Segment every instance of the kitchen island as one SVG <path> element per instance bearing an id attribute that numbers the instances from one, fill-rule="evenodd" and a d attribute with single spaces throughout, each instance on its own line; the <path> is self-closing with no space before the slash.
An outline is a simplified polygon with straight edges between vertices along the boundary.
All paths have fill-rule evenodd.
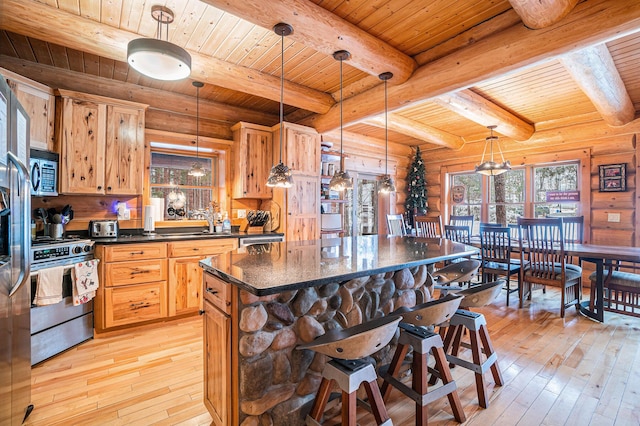
<path id="1" fill-rule="evenodd" d="M 387 314 L 403 306 L 410 307 L 431 299 L 432 283 L 426 270 L 434 263 L 475 254 L 478 249 L 444 239 L 429 239 L 405 237 L 365 236 L 359 237 L 262 244 L 242 248 L 203 260 L 199 265 L 204 269 L 205 351 L 205 404 L 217 425 L 253 424 L 304 425 L 303 415 L 319 384 L 326 357 L 309 350 L 295 350 L 297 344 L 309 342 L 331 329 L 350 327 Z M 377 364 L 387 364 L 393 354 L 395 339 L 392 344 L 372 356 Z"/>

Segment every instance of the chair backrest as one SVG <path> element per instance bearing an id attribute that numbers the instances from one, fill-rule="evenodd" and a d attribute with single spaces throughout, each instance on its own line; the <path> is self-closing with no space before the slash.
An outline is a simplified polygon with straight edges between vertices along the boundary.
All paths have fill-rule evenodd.
<path id="1" fill-rule="evenodd" d="M 481 256 L 483 263 L 490 262 L 504 263 L 509 264 L 511 259 L 511 231 L 509 227 L 495 226 L 492 224 L 488 224 L 480 223 Z"/>
<path id="2" fill-rule="evenodd" d="M 444 225 L 445 233 L 445 238 L 453 241 L 462 243 L 466 244 L 470 244 L 470 238 L 471 228 L 465 225 Z"/>
<path id="3" fill-rule="evenodd" d="M 547 282 L 565 280 L 565 260 L 562 223 L 562 218 L 518 218 L 518 223 L 520 236 L 519 241 L 522 265 L 527 265 L 527 276 L 530 281 L 543 284 Z"/>
<path id="4" fill-rule="evenodd" d="M 563 217 L 562 220 L 563 224 L 564 242 L 567 243 L 583 243 L 584 239 L 584 216 L 574 216 L 572 217 Z"/>
<path id="5" fill-rule="evenodd" d="M 442 233 L 442 225 L 441 216 L 417 216 L 414 218 L 417 235 L 418 237 L 435 238 L 441 238 L 443 234 Z"/>
<path id="6" fill-rule="evenodd" d="M 450 215 L 449 221 L 449 225 L 460 226 L 467 226 L 471 232 L 473 232 L 474 220 L 474 215 Z"/>
<path id="7" fill-rule="evenodd" d="M 398 214 L 388 214 L 387 217 L 388 235 L 393 236 L 406 236 L 406 229 L 404 219 L 402 215 Z"/>

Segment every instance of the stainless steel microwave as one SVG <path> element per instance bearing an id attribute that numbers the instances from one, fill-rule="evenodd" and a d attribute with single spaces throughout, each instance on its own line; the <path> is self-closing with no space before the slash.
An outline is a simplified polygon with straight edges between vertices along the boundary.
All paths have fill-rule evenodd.
<path id="1" fill-rule="evenodd" d="M 46 151 L 31 149 L 30 154 L 31 196 L 58 196 L 58 169 L 59 157 L 57 153 Z"/>

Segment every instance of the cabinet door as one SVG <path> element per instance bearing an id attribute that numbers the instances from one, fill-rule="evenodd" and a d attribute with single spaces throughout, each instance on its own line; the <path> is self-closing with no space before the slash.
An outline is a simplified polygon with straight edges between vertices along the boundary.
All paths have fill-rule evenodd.
<path id="1" fill-rule="evenodd" d="M 203 270 L 199 265 L 199 261 L 207 257 L 205 256 L 197 257 L 177 258 L 169 260 L 169 288 L 168 299 L 169 303 L 168 316 L 173 316 L 191 313 L 195 312 L 201 309 L 202 301 L 203 277 Z"/>
<path id="2" fill-rule="evenodd" d="M 105 325 L 107 328 L 167 317 L 166 288 L 167 282 L 165 281 L 151 283 L 108 288 L 104 288 L 106 301 L 105 306 Z"/>
<path id="3" fill-rule="evenodd" d="M 60 136 L 61 147 L 60 170 L 60 192 L 68 194 L 104 194 L 105 134 L 105 126 L 106 106 L 95 102 L 62 97 L 62 104 Z"/>
<path id="4" fill-rule="evenodd" d="M 230 318 L 216 308 L 210 302 L 205 302 L 204 307 L 205 312 L 204 319 L 204 362 L 204 402 L 213 419 L 213 424 L 218 426 L 229 425 L 231 421 L 231 325 Z"/>
<path id="5" fill-rule="evenodd" d="M 241 131 L 241 137 L 238 148 L 238 162 L 233 166 L 237 168 L 238 177 L 234 191 L 235 198 L 248 198 L 267 199 L 272 197 L 272 190 L 265 185 L 272 165 L 273 151 L 272 134 L 268 131 L 246 128 Z"/>
<path id="6" fill-rule="evenodd" d="M 27 112 L 30 118 L 30 147 L 43 150 L 54 151 L 54 138 L 55 98 L 51 89 L 35 87 L 35 85 L 42 86 L 38 83 L 34 82 L 34 87 L 24 82 L 9 79 L 7 81 L 21 104 Z"/>
<path id="7" fill-rule="evenodd" d="M 305 131 L 289 127 L 287 127 L 285 135 L 286 139 L 286 157 L 285 164 L 289 166 L 294 173 L 298 173 L 312 175 L 320 175 L 319 167 L 320 159 L 320 139 L 318 134 L 312 129 Z"/>
<path id="8" fill-rule="evenodd" d="M 104 286 L 109 287 L 124 286 L 132 284 L 144 283 L 154 281 L 167 280 L 167 261 L 164 259 L 153 259 L 153 260 L 121 262 L 106 263 L 104 269 L 105 273 Z"/>
<path id="9" fill-rule="evenodd" d="M 309 240 L 318 239 L 320 234 L 320 213 L 319 204 L 320 182 L 318 176 L 312 176 L 296 175 L 294 179 L 294 187 L 287 189 L 287 198 L 286 241 Z"/>
<path id="10" fill-rule="evenodd" d="M 107 154 L 105 168 L 106 193 L 120 195 L 135 195 L 142 194 L 144 163 L 144 111 L 140 109 L 131 107 L 109 105 L 107 109 L 106 140 L 106 150 Z"/>

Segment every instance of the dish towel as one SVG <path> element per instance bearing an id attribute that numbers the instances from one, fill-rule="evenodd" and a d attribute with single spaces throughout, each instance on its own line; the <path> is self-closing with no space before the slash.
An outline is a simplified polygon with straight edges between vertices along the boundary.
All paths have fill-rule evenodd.
<path id="1" fill-rule="evenodd" d="M 36 291 L 34 297 L 33 303 L 38 306 L 44 306 L 59 303 L 62 299 L 62 291 L 63 276 L 66 268 L 68 267 L 63 266 L 48 268 L 38 271 Z"/>
<path id="2" fill-rule="evenodd" d="M 74 282 L 72 286 L 73 301 L 73 305 L 76 306 L 86 303 L 94 298 L 99 285 L 97 266 L 99 262 L 99 258 L 87 261 L 75 263 L 73 272 Z"/>

